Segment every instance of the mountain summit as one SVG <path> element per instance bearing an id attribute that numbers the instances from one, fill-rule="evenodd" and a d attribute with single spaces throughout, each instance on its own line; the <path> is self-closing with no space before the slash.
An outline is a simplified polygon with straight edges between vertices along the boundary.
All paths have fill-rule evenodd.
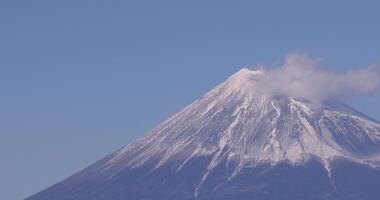
<path id="1" fill-rule="evenodd" d="M 269 95 L 261 92 L 259 81 L 266 76 L 265 70 L 242 69 L 212 90 L 149 132 L 142 138 L 128 145 L 69 178 L 27 199 L 28 200 L 148 200 L 230 200 L 265 199 L 269 200 L 296 199 L 334 200 L 361 199 L 380 199 L 380 192 L 377 188 L 380 183 L 380 124 L 339 102 L 316 102 L 285 96 Z"/>

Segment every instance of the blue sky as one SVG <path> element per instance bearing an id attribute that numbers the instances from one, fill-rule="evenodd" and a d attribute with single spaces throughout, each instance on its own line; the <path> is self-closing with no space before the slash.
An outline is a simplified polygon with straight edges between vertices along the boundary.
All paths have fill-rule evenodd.
<path id="1" fill-rule="evenodd" d="M 258 64 L 274 65 L 280 63 L 288 53 L 303 51 L 325 59 L 332 70 L 347 70 L 380 62 L 379 34 L 380 1 L 316 1 L 312 2 L 298 1 L 134 1 L 1 1 L 0 6 L 0 122 L 0 189 L 0 199 L 15 200 L 22 199 L 57 182 L 126 144 L 191 102 L 242 67 Z M 348 102 L 353 107 L 380 121 L 380 96 L 375 94 L 371 96 L 356 98 Z"/>

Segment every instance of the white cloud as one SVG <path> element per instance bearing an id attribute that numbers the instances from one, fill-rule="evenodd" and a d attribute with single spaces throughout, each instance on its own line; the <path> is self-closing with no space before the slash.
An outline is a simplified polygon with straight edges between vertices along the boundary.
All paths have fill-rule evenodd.
<path id="1" fill-rule="evenodd" d="M 283 64 L 277 68 L 273 69 L 267 70 L 266 75 L 262 80 L 258 82 L 261 91 L 270 95 L 282 95 L 315 101 L 321 101 L 333 99 L 343 99 L 355 96 L 369 94 L 380 90 L 380 74 L 379 69 L 374 66 L 372 66 L 350 71 L 342 72 L 329 71 L 320 67 L 320 59 L 316 59 L 312 58 L 306 54 L 295 53 L 287 56 Z"/>

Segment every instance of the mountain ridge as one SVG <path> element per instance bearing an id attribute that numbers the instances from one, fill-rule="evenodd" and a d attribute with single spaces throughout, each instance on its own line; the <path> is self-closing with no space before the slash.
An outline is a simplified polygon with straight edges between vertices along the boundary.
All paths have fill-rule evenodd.
<path id="1" fill-rule="evenodd" d="M 152 183 L 150 190 L 160 194 L 163 199 L 176 199 L 168 194 L 163 194 L 155 189 L 169 180 L 172 188 L 163 187 L 175 195 L 186 195 L 181 199 L 202 199 L 208 190 L 215 191 L 223 185 L 245 178 L 240 176 L 245 173 L 250 174 L 262 166 L 270 166 L 268 170 L 282 171 L 282 168 L 300 168 L 304 166 L 314 168 L 323 176 L 333 191 L 336 186 L 333 171 L 334 163 L 340 162 L 344 165 L 366 166 L 374 170 L 379 167 L 380 137 L 380 124 L 375 121 L 339 102 L 315 102 L 284 96 L 272 96 L 259 92 L 258 81 L 265 76 L 265 71 L 244 69 L 234 74 L 224 82 L 149 132 L 142 138 L 126 146 L 63 182 L 29 199 L 40 200 L 39 195 L 51 197 L 70 188 L 80 195 L 64 199 L 80 200 L 84 192 L 89 190 L 86 185 L 100 191 L 90 191 L 97 194 L 116 190 L 124 194 L 131 193 L 135 194 L 134 199 L 144 199 L 144 191 L 136 192 L 136 185 Z M 137 183 L 134 185 L 128 184 L 124 181 Z M 292 175 L 302 180 L 296 173 Z M 239 196 L 238 190 L 232 193 Z M 260 177 L 265 170 L 256 175 Z M 85 189 L 75 189 L 75 184 L 79 188 Z M 104 199 L 111 198 L 105 195 Z"/>
<path id="2" fill-rule="evenodd" d="M 306 132 L 315 131 L 309 121 L 312 120 L 306 117 L 315 117 L 315 115 L 321 115 L 320 117 L 327 117 L 322 115 L 323 114 L 330 115 L 330 117 L 339 114 L 344 117 L 353 116 L 351 120 L 364 120 L 366 123 L 373 124 L 377 134 L 379 134 L 380 130 L 376 121 L 372 121 L 372 119 L 359 115 L 357 111 L 350 109 L 346 105 L 336 103 L 322 104 L 320 105 L 309 102 L 301 101 L 294 98 L 277 96 L 279 97 L 255 96 L 254 90 L 255 88 L 254 81 L 257 76 L 261 76 L 263 73 L 259 71 L 251 71 L 248 69 L 242 69 L 226 81 L 189 106 L 171 119 L 174 119 L 189 110 L 201 110 L 196 117 L 186 115 L 182 118 L 188 119 L 190 118 L 201 119 L 207 122 L 204 117 L 211 111 L 215 113 L 223 111 L 228 105 L 223 104 L 218 106 L 222 102 L 227 102 L 233 106 L 235 106 L 233 112 L 228 114 L 230 116 L 234 116 L 237 124 L 239 120 L 238 117 L 242 115 L 242 113 L 250 109 L 255 109 L 260 106 L 252 115 L 255 114 L 264 115 L 270 112 L 276 112 L 275 115 L 269 116 L 270 120 L 276 117 L 281 117 L 280 114 L 287 112 L 294 112 L 284 117 L 294 117 L 291 115 L 297 115 L 297 119 L 288 120 L 288 123 L 292 123 L 295 121 L 302 121 Z M 234 128 L 233 120 L 229 122 L 230 127 L 223 127 L 222 136 L 228 136 L 229 131 Z M 221 137 L 218 145 L 221 150 L 229 138 Z M 261 120 L 256 117 L 248 116 L 247 121 L 240 124 L 248 123 L 248 121 Z M 380 135 L 379 135 L 375 135 L 373 139 L 380 140 Z M 259 109 L 266 109 L 269 107 L 273 107 L 268 111 L 264 111 Z M 281 104 L 287 105 L 283 109 Z M 201 101 L 207 99 L 206 103 Z M 197 106 L 202 108 L 193 108 Z M 211 118 L 216 116 L 207 116 Z M 179 132 L 188 132 L 180 130 Z M 168 123 L 169 120 L 162 124 Z M 243 92 L 242 96 L 238 96 Z M 250 107 L 250 105 L 254 105 L 254 107 Z M 269 132 L 265 132 L 265 134 L 269 134 Z M 253 90 L 252 93 L 248 90 Z M 222 92 L 219 90 L 225 90 Z M 234 98 L 237 98 L 236 102 Z M 177 123 L 175 121 L 171 123 Z M 320 156 L 318 156 L 324 158 L 326 157 Z M 184 138 L 185 140 L 189 138 Z"/>

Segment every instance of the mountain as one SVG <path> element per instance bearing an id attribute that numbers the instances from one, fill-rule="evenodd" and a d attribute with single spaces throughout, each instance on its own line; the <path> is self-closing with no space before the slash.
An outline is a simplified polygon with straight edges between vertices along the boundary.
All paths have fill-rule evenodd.
<path id="1" fill-rule="evenodd" d="M 358 112 L 339 102 L 314 102 L 283 96 L 271 96 L 261 93 L 257 83 L 266 73 L 262 70 L 242 69 L 227 80 L 149 132 L 144 137 L 106 157 L 89 167 L 53 186 L 26 199 L 29 200 L 247 200 L 257 199 L 262 200 L 379 200 L 380 194 L 380 123 Z"/>

